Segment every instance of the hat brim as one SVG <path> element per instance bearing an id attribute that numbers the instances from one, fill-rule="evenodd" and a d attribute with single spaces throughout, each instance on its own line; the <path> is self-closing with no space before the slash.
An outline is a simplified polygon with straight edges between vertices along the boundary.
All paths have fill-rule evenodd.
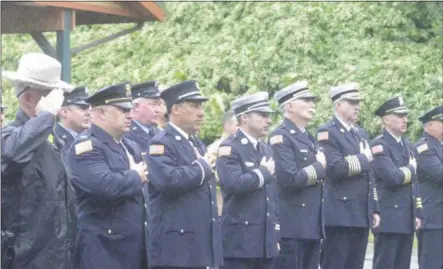
<path id="1" fill-rule="evenodd" d="M 80 106 L 90 106 L 90 104 L 84 101 L 76 101 L 69 104 Z"/>
<path id="2" fill-rule="evenodd" d="M 364 99 L 364 98 L 360 96 L 358 97 L 345 97 L 340 100 L 355 101 L 363 101 Z"/>
<path id="3" fill-rule="evenodd" d="M 130 102 L 118 102 L 114 103 L 110 103 L 109 105 L 111 105 L 119 107 L 126 110 L 131 110 L 133 108 L 133 104 Z"/>
<path id="4" fill-rule="evenodd" d="M 314 100 L 312 101 L 319 99 L 319 97 L 311 94 L 307 94 L 307 95 L 302 96 L 296 99 L 303 99 Z"/>
<path id="5" fill-rule="evenodd" d="M 134 95 L 132 96 L 133 100 L 140 98 L 154 99 L 158 99 L 162 98 L 160 96 L 160 94 L 156 95 L 142 95 L 138 96 Z"/>
<path id="6" fill-rule="evenodd" d="M 209 98 L 202 96 L 199 96 L 195 97 L 186 97 L 180 100 L 181 101 L 186 101 L 201 102 L 205 102 L 209 100 Z"/>
<path id="7" fill-rule="evenodd" d="M 249 112 L 257 112 L 270 113 L 274 113 L 274 109 L 273 111 L 270 107 L 261 107 L 248 111 Z"/>
<path id="8" fill-rule="evenodd" d="M 10 80 L 15 82 L 19 82 L 29 84 L 38 88 L 46 89 L 51 90 L 59 88 L 65 91 L 66 92 L 71 92 L 75 87 L 72 85 L 61 80 L 55 82 L 49 83 L 42 82 L 34 79 L 21 77 L 17 72 L 6 71 L 2 71 L 2 77 L 3 77 Z"/>

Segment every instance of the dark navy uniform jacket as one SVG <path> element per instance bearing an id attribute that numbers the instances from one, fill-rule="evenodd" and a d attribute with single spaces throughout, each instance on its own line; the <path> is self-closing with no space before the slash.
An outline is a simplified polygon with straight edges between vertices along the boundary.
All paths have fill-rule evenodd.
<path id="1" fill-rule="evenodd" d="M 126 137 L 135 142 L 136 142 L 142 152 L 144 153 L 148 147 L 150 141 L 154 135 L 160 132 L 158 128 L 154 126 L 150 126 L 150 131 L 148 134 L 137 122 L 133 121 L 131 123 L 131 128 L 130 132 L 127 133 L 125 137 Z"/>
<path id="2" fill-rule="evenodd" d="M 371 142 L 374 160 L 371 164 L 376 177 L 376 180 L 380 206 L 381 220 L 379 232 L 398 233 L 413 233 L 415 228 L 415 218 L 417 212 L 417 217 L 421 217 L 421 204 L 418 189 L 416 173 L 414 167 L 408 163 L 412 153 L 412 146 L 408 140 L 402 138 L 403 147 L 390 133 L 385 130 L 383 135 L 379 136 Z"/>
<path id="3" fill-rule="evenodd" d="M 71 204 L 73 194 L 68 187 L 68 176 L 59 151 L 47 139 L 51 134 L 55 121 L 55 116 L 49 112 L 41 111 L 35 117 L 29 118 L 23 110 L 19 108 L 14 121 L 1 129 L 1 229 L 15 233 L 13 245 L 15 255 L 12 261 L 10 269 L 42 269 L 46 268 L 61 269 L 72 268 L 71 251 L 75 242 L 71 240 L 76 227 L 71 225 L 71 217 L 75 217 L 75 212 L 70 211 L 76 207 Z"/>
<path id="4" fill-rule="evenodd" d="M 361 128 L 355 125 L 357 138 L 354 139 L 352 134 L 348 132 L 338 119 L 334 116 L 331 120 L 319 128 L 317 135 L 317 139 L 324 150 L 327 160 L 326 174 L 327 178 L 324 185 L 325 213 L 325 222 L 326 226 L 358 227 L 370 227 L 372 222 L 372 214 L 379 211 L 379 207 L 374 175 L 371 172 L 371 166 L 365 155 L 360 153 L 359 142 L 363 142 L 368 140 L 368 134 Z"/>
<path id="5" fill-rule="evenodd" d="M 169 125 L 166 129 L 152 138 L 147 155 L 147 159 L 149 174 L 149 204 L 150 214 L 149 232 L 150 236 L 149 249 L 149 266 L 201 267 L 222 265 L 222 254 L 220 224 L 217 211 L 216 191 L 215 178 L 209 165 L 205 160 L 197 158 L 191 143 L 175 128 Z M 202 142 L 197 140 L 198 145 L 193 146 L 200 148 L 202 157 L 206 150 Z"/>
<path id="6" fill-rule="evenodd" d="M 107 133 L 99 127 L 93 124 L 90 129 L 82 133 L 80 138 L 76 140 L 70 149 L 68 160 L 72 173 L 72 184 L 76 192 L 77 200 L 78 224 L 77 249 L 75 257 L 74 268 L 82 269 L 99 268 L 115 269 L 140 268 L 145 257 L 145 215 L 143 192 L 144 183 L 141 182 L 140 177 L 136 171 L 130 169 L 129 159 L 124 147 L 119 144 Z M 133 142 L 124 138 L 122 142 L 133 158 L 135 163 L 142 161 L 142 156 Z"/>
<path id="7" fill-rule="evenodd" d="M 417 169 L 417 173 L 419 184 L 420 192 L 423 202 L 423 218 L 422 229 L 443 229 L 443 150 L 443 146 L 437 139 L 425 132 L 424 132 L 423 136 L 414 146 L 416 151 Z"/>
<path id="8" fill-rule="evenodd" d="M 56 146 L 63 155 L 67 155 L 70 146 L 71 146 L 75 139 L 72 134 L 59 123 L 57 123 L 54 129 L 54 133 L 57 137 L 58 138 L 54 141 Z"/>
<path id="9" fill-rule="evenodd" d="M 276 174 L 278 185 L 278 195 L 280 207 L 279 214 L 281 226 L 281 237 L 285 238 L 306 239 L 321 239 L 324 234 L 324 224 L 322 208 L 322 181 L 325 177 L 325 170 L 315 157 L 318 149 L 317 141 L 308 133 L 304 133 L 288 119 L 284 119 L 283 123 L 274 130 L 270 136 L 270 142 L 274 154 L 274 158 L 276 166 Z"/>
<path id="10" fill-rule="evenodd" d="M 60 153 L 63 160 L 65 164 L 67 173 L 70 179 L 67 182 L 67 190 L 68 196 L 70 200 L 68 204 L 71 207 L 69 211 L 70 213 L 70 227 L 77 227 L 76 220 L 76 209 L 75 192 L 72 186 L 71 181 L 71 175 L 70 168 L 68 164 L 67 157 L 69 154 L 69 149 L 75 140 L 75 139 L 69 131 L 60 125 L 60 123 L 56 123 L 53 133 L 53 143 Z M 72 243 L 73 241 L 72 248 L 76 247 L 75 246 L 76 237 L 75 228 L 73 233 L 71 233 Z"/>
<path id="11" fill-rule="evenodd" d="M 222 228 L 224 257 L 233 258 L 270 258 L 278 256 L 277 243 L 280 238 L 280 225 L 278 221 L 276 190 L 276 179 L 265 167 L 261 167 L 260 163 L 263 157 L 269 158 L 273 157 L 272 150 L 267 144 L 259 142 L 260 150 L 256 150 L 252 144 L 240 129 L 220 145 L 216 164 L 216 168 L 220 181 L 223 197 Z"/>

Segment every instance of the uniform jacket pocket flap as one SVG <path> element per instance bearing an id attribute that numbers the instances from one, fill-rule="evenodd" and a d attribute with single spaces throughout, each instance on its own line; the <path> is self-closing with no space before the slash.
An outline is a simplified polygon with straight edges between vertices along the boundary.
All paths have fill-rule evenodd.
<path id="1" fill-rule="evenodd" d="M 177 227 L 167 227 L 165 230 L 167 235 L 168 234 L 172 233 L 181 234 L 187 234 L 194 233 L 194 231 L 190 229 L 182 227 L 183 228 Z"/>
<path id="2" fill-rule="evenodd" d="M 253 225 L 257 225 L 261 224 L 255 221 L 241 220 L 237 220 L 233 219 L 235 220 L 230 220 L 228 223 L 231 225 L 242 225 L 246 226 Z"/>
<path id="3" fill-rule="evenodd" d="M 300 207 L 304 208 L 302 207 L 307 207 L 311 205 L 307 203 L 293 203 L 292 206 Z"/>
<path id="4" fill-rule="evenodd" d="M 354 201 L 357 199 L 355 198 L 346 196 L 343 196 L 339 197 L 332 198 L 335 200 L 339 200 L 343 202 Z"/>

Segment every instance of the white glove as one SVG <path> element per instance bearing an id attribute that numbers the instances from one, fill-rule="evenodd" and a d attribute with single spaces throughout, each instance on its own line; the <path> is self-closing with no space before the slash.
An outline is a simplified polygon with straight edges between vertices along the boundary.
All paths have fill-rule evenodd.
<path id="1" fill-rule="evenodd" d="M 42 97 L 38 103 L 36 107 L 36 112 L 42 111 L 46 111 L 52 113 L 53 115 L 57 115 L 63 103 L 64 99 L 63 91 L 60 89 L 53 89 L 46 97 Z"/>
<path id="2" fill-rule="evenodd" d="M 371 149 L 367 141 L 364 142 L 366 143 L 360 142 L 360 153 L 365 155 L 370 163 L 373 159 L 373 157 Z"/>
<path id="3" fill-rule="evenodd" d="M 266 167 L 270 174 L 273 175 L 275 171 L 275 163 L 272 157 L 267 160 L 266 161 L 266 157 L 263 157 L 261 161 L 260 166 L 262 166 Z"/>
<path id="4" fill-rule="evenodd" d="M 409 160 L 409 164 L 413 166 L 415 171 L 417 170 L 417 163 L 415 157 L 411 155 Z"/>

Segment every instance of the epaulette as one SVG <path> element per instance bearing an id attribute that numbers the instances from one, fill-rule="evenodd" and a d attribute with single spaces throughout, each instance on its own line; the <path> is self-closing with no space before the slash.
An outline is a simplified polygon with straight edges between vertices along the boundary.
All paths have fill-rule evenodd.
<path id="1" fill-rule="evenodd" d="M 334 120 L 329 120 L 329 121 L 325 123 L 319 127 L 319 131 L 321 129 L 327 129 L 335 125 L 336 124 Z"/>
<path id="2" fill-rule="evenodd" d="M 374 138 L 374 140 L 379 140 L 383 138 L 383 134 L 381 135 L 380 135 Z"/>
<path id="3" fill-rule="evenodd" d="M 170 134 L 165 131 L 162 131 L 160 132 L 154 136 L 156 139 L 161 139 L 167 135 L 165 134 Z M 172 135 L 171 133 L 170 135 Z"/>

